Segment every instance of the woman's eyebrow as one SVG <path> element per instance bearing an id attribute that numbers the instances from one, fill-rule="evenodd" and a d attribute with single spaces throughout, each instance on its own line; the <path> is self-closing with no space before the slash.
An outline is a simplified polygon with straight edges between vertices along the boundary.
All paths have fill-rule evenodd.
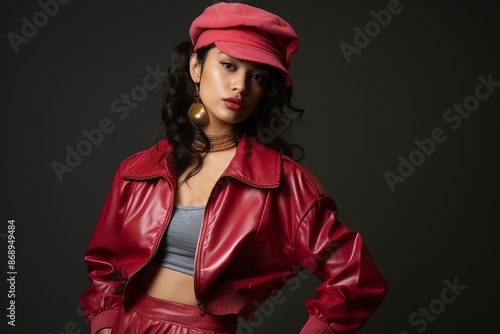
<path id="1" fill-rule="evenodd" d="M 242 59 L 237 58 L 229 55 L 221 51 L 217 54 L 222 55 L 235 59 L 239 62 L 246 63 L 251 63 L 254 68 L 257 69 L 263 70 L 270 71 L 270 67 L 268 65 L 260 63 Z"/>

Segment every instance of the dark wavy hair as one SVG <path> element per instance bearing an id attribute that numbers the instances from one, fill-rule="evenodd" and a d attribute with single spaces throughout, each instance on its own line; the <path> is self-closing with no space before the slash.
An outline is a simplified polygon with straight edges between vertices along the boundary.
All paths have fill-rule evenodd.
<path id="1" fill-rule="evenodd" d="M 168 161 L 179 176 L 193 161 L 197 162 L 195 167 L 187 174 L 186 180 L 196 174 L 201 168 L 203 161 L 203 156 L 208 152 L 209 142 L 201 127 L 193 123 L 187 116 L 187 112 L 193 101 L 193 94 L 196 88 L 190 76 L 189 65 L 190 56 L 193 52 L 193 45 L 189 40 L 176 46 L 172 53 L 167 79 L 164 85 L 164 96 L 165 100 L 162 110 L 162 119 L 167 140 L 173 145 L 173 159 Z M 246 133 L 250 140 L 256 140 L 264 145 L 293 158 L 293 149 L 298 148 L 303 153 L 301 146 L 289 144 L 282 136 L 295 117 L 299 116 L 299 122 L 303 124 L 301 117 L 304 110 L 292 107 L 290 103 L 292 95 L 292 86 L 285 86 L 280 71 L 274 68 L 270 68 L 270 74 L 266 91 L 256 109 L 248 119 L 236 125 L 235 131 L 236 142 Z M 203 65 L 206 59 L 208 51 L 216 45 L 211 45 L 200 49 L 196 52 L 199 63 Z M 192 144 L 196 139 L 204 143 L 205 150 L 194 149 Z"/>

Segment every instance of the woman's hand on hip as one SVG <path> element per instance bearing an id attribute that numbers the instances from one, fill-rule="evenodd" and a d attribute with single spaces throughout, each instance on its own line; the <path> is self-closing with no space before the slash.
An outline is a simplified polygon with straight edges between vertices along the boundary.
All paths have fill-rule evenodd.
<path id="1" fill-rule="evenodd" d="M 112 333 L 112 329 L 110 328 L 105 328 L 100 330 L 96 333 L 99 334 L 110 334 Z"/>

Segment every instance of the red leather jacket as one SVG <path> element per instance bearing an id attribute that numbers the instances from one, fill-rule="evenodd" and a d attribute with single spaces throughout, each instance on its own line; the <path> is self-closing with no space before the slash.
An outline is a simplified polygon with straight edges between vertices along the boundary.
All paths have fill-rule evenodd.
<path id="1" fill-rule="evenodd" d="M 274 151 L 244 137 L 239 141 L 236 154 L 214 188 L 207 204 L 196 255 L 194 272 L 195 290 L 201 311 L 216 314 L 236 313 L 250 320 L 257 306 L 274 294 L 303 268 L 310 269 L 322 282 L 317 289 L 318 299 L 305 301 L 310 317 L 300 333 L 353 333 L 362 326 L 383 300 L 387 288 L 385 279 L 374 263 L 358 232 L 349 230 L 336 219 L 336 206 L 331 197 L 327 196 L 317 179 L 304 167 Z M 154 255 L 171 216 L 176 186 L 176 177 L 165 161 L 171 147 L 166 140 L 148 150 L 134 155 L 120 165 L 85 256 L 92 285 L 82 295 L 80 302 L 94 333 L 97 329 L 111 326 L 121 304 L 126 284 Z"/>

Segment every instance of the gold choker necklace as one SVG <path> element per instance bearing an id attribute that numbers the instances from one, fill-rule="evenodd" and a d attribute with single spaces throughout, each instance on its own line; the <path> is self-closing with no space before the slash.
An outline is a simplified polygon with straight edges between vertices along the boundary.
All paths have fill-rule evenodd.
<path id="1" fill-rule="evenodd" d="M 235 131 L 233 130 L 228 132 L 220 134 L 212 135 L 206 135 L 209 141 L 210 145 L 208 152 L 219 152 L 227 150 L 236 147 L 235 135 Z M 192 143 L 195 149 L 202 151 L 204 148 L 203 142 L 196 140 Z"/>

